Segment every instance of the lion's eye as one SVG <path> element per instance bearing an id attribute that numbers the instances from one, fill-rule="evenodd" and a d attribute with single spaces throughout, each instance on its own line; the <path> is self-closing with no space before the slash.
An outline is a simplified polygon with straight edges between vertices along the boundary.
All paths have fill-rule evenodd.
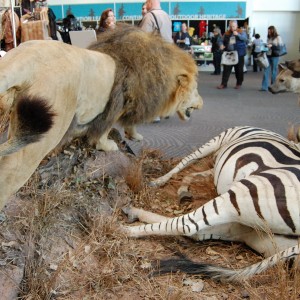
<path id="1" fill-rule="evenodd" d="M 278 80 L 283 83 L 285 80 L 283 79 Z"/>

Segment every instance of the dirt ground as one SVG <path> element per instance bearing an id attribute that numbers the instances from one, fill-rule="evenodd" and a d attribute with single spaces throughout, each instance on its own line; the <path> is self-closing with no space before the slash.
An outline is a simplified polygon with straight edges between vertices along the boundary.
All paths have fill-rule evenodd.
<path id="1" fill-rule="evenodd" d="M 178 201 L 177 191 L 183 175 L 188 172 L 209 169 L 213 163 L 210 158 L 197 163 L 174 178 L 162 188 L 151 188 L 146 185 L 151 178 L 155 178 L 167 172 L 178 161 L 172 160 L 163 160 L 160 152 L 146 148 L 138 158 L 123 152 L 105 153 L 91 149 L 81 141 L 76 141 L 59 154 L 46 158 L 27 184 L 11 199 L 0 215 L 0 289 L 1 299 L 28 299 L 33 300 L 44 299 L 137 299 L 168 299 L 172 300 L 187 299 L 300 299 L 300 270 L 288 269 L 286 265 L 276 267 L 248 281 L 238 284 L 218 282 L 198 276 L 190 276 L 180 273 L 155 277 L 148 276 L 158 259 L 184 255 L 195 261 L 212 263 L 232 268 L 240 268 L 259 261 L 263 258 L 240 243 L 227 243 L 219 241 L 197 243 L 185 237 L 155 237 L 135 239 L 129 238 L 120 230 L 120 225 L 128 225 L 126 216 L 122 212 L 122 207 L 132 205 L 168 216 L 175 216 L 191 211 L 217 195 L 211 178 L 197 179 L 190 188 L 193 198 L 188 201 Z"/>

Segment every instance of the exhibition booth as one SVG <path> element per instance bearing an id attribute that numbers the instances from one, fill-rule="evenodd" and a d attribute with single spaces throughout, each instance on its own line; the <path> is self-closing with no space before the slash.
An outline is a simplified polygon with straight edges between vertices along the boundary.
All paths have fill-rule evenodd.
<path id="1" fill-rule="evenodd" d="M 268 0 L 216 1 L 165 1 L 161 0 L 161 8 L 168 13 L 172 21 L 172 27 L 174 35 L 180 29 L 182 22 L 186 23 L 197 47 L 194 47 L 195 59 L 208 62 L 212 60 L 212 56 L 210 53 L 210 38 L 215 27 L 219 27 L 222 33 L 225 33 L 229 21 L 233 19 L 238 21 L 238 25 L 244 29 L 248 35 L 250 43 L 255 33 L 259 33 L 264 41 L 266 40 L 267 30 L 268 26 L 273 25 L 277 28 L 281 36 L 283 36 L 288 49 L 288 54 L 284 59 L 292 59 L 299 55 L 299 37 L 296 35 L 297 31 L 290 29 L 300 27 L 300 2 L 296 0 L 288 0 L 283 3 L 278 0 L 274 0 L 271 9 Z M 52 0 L 44 1 L 0 0 L 0 12 L 4 13 L 11 6 L 21 20 L 15 20 L 13 14 L 11 19 L 15 26 L 9 25 L 13 31 L 19 21 L 24 36 L 21 40 L 25 40 L 33 38 L 47 38 L 53 35 L 53 27 L 51 32 L 48 24 L 48 31 L 45 26 L 49 18 L 49 9 L 53 14 L 57 25 L 62 24 L 62 20 L 69 15 L 74 15 L 79 23 L 80 28 L 85 29 L 96 29 L 102 11 L 108 8 L 112 8 L 115 14 L 117 22 L 126 22 L 135 25 L 141 20 L 141 8 L 144 1 L 129 0 L 125 1 L 117 0 Z M 28 2 L 34 11 L 36 5 L 48 7 L 46 12 L 34 14 L 29 18 L 21 21 L 23 11 L 22 6 L 22 4 Z M 12 32 L 12 37 L 14 37 L 14 44 L 17 43 L 15 36 L 21 33 L 16 32 Z M 35 24 L 29 21 L 40 21 L 39 25 Z M 3 26 L 0 29 L 2 37 L 3 35 Z M 199 40 L 205 35 L 206 40 Z M 33 37 L 28 36 L 34 31 Z M 24 34 L 27 29 L 28 35 Z M 32 30 L 30 26 L 34 27 Z"/>

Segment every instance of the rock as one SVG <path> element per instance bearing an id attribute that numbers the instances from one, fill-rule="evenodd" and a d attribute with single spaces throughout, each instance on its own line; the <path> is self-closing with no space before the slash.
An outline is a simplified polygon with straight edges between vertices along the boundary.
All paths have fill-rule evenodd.
<path id="1" fill-rule="evenodd" d="M 13 266 L 5 267 L 5 269 L 1 270 L 0 275 L 0 291 L 1 299 L 10 300 L 14 300 L 18 298 L 19 288 L 19 286 L 22 280 L 24 271 L 24 265 L 22 266 Z"/>
<path id="2" fill-rule="evenodd" d="M 250 296 L 247 290 L 243 290 L 241 293 L 242 298 L 249 298 Z"/>

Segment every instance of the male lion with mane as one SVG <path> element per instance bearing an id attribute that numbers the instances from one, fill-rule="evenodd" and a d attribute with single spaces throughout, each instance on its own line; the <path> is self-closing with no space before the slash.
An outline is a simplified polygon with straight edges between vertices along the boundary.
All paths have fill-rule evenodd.
<path id="1" fill-rule="evenodd" d="M 124 126 L 129 138 L 142 139 L 135 129 L 135 125 L 152 120 L 156 115 L 167 116 L 177 112 L 181 119 L 189 119 L 191 111 L 202 107 L 202 99 L 197 92 L 197 68 L 192 58 L 174 45 L 166 43 L 159 37 L 129 26 L 122 26 L 113 31 L 101 34 L 98 42 L 89 49 L 82 49 L 56 41 L 29 41 L 10 51 L 0 60 L 0 108 L 5 111 L 10 110 L 10 117 L 7 141 L 0 145 L 0 210 L 5 204 L 6 200 L 28 180 L 44 157 L 55 148 L 62 146 L 76 137 L 86 135 L 90 143 L 105 151 L 118 150 L 117 145 L 107 137 L 112 126 L 118 122 Z"/>

